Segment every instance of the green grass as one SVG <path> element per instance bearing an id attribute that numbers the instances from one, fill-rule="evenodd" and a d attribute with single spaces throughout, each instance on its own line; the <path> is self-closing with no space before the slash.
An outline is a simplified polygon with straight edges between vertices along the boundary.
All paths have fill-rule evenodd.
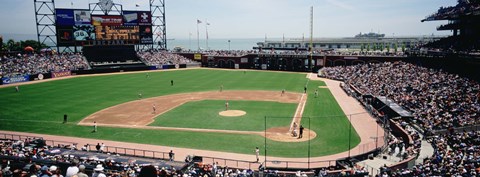
<path id="1" fill-rule="evenodd" d="M 142 73 L 103 76 L 83 77 L 20 86 L 20 92 L 16 93 L 13 87 L 0 88 L 0 129 L 6 130 L 91 138 L 160 145 L 252 154 L 254 147 L 263 147 L 264 143 L 263 137 L 254 135 L 247 135 L 149 130 L 99 127 L 99 133 L 91 133 L 91 127 L 75 125 L 83 118 L 95 112 L 108 107 L 129 101 L 136 100 L 138 93 L 142 93 L 144 97 L 152 97 L 177 93 L 181 93 L 218 90 L 220 85 L 224 85 L 224 90 L 270 90 L 279 91 L 283 89 L 295 92 L 303 92 L 303 87 L 307 82 L 305 74 L 273 72 L 247 71 L 245 75 L 243 71 L 194 69 L 164 72 L 151 72 L 149 79 Z M 348 130 L 350 124 L 336 102 L 327 89 L 320 89 L 320 97 L 313 100 L 313 89 L 325 83 L 310 81 L 308 85 L 309 98 L 303 115 L 311 116 L 310 127 L 318 133 L 317 138 L 311 141 L 311 156 L 321 156 L 346 151 L 348 147 Z M 306 157 L 307 142 L 297 143 L 283 143 L 267 140 L 268 155 L 286 157 Z M 352 130 L 352 148 L 359 143 L 358 135 Z M 69 124 L 62 124 L 63 114 L 69 114 Z M 170 80 L 174 80 L 174 86 L 170 86 Z M 283 111 L 276 109 L 275 114 Z M 308 123 L 303 119 L 304 126 Z M 290 117 L 291 113 L 283 116 Z M 271 117 L 279 115 L 266 115 Z M 273 125 L 274 121 L 268 120 Z M 326 115 L 337 115 L 330 117 Z"/>
<path id="2" fill-rule="evenodd" d="M 246 115 L 238 117 L 228 117 L 220 116 L 218 113 L 225 110 L 225 100 L 205 100 L 203 101 L 197 101 L 189 102 L 178 107 L 155 118 L 155 121 L 150 126 L 178 127 L 187 128 L 214 129 L 249 131 L 264 131 L 264 119 L 265 115 L 276 116 L 282 116 L 289 115 L 292 117 L 298 104 L 260 101 L 241 101 L 229 100 L 229 110 L 241 110 L 246 111 Z M 288 126 L 291 121 L 291 117 L 290 119 L 286 119 L 269 124 L 267 128 L 284 126 Z"/>

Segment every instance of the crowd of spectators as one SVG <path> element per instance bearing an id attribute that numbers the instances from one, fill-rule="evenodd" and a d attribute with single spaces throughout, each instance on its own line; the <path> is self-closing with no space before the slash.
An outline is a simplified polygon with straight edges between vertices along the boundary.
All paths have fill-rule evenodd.
<path id="1" fill-rule="evenodd" d="M 0 76 L 4 76 L 9 77 L 17 75 L 30 75 L 42 73 L 54 72 L 75 70 L 84 69 L 89 69 L 90 67 L 87 61 L 81 54 L 66 53 L 64 54 L 55 54 L 51 55 L 45 54 L 28 54 L 13 56 L 6 56 L 0 57 Z"/>
<path id="2" fill-rule="evenodd" d="M 232 57 L 239 57 L 244 56 L 250 54 L 254 54 L 257 52 L 254 50 L 206 50 L 208 51 L 203 51 L 201 52 L 208 56 L 215 56 Z"/>
<path id="3" fill-rule="evenodd" d="M 473 13 L 477 13 L 475 14 L 478 15 L 480 10 L 480 1 L 478 0 L 458 0 L 458 4 L 454 6 L 446 7 L 440 7 L 440 9 L 435 13 L 425 18 L 423 21 L 434 20 L 443 20 L 448 19 L 453 17 L 457 17 L 461 15 L 469 15 Z"/>
<path id="4" fill-rule="evenodd" d="M 137 54 L 143 62 L 149 66 L 174 65 L 177 64 L 198 64 L 198 62 L 187 58 L 177 54 L 166 51 L 147 51 L 145 52 L 138 52 Z"/>
<path id="5" fill-rule="evenodd" d="M 63 145 L 56 147 L 46 146 L 43 140 L 39 139 L 31 139 L 29 138 L 22 141 L 12 140 L 0 140 L 0 156 L 3 159 L 10 159 L 0 161 L 0 177 L 95 177 L 190 177 L 254 177 L 254 171 L 250 169 L 239 169 L 219 166 L 218 162 L 214 164 L 207 164 L 200 162 L 191 163 L 191 157 L 186 159 L 184 163 L 191 164 L 185 169 L 176 169 L 172 166 L 168 167 L 160 167 L 147 164 L 137 164 L 134 159 L 127 162 L 116 162 L 110 158 L 100 159 L 93 157 L 80 157 L 73 155 L 62 155 L 51 151 L 59 151 L 58 148 L 63 148 L 78 151 L 91 151 L 88 145 L 83 146 L 79 149 L 74 145 Z M 103 144 L 98 143 L 94 152 L 101 153 L 109 153 L 104 151 Z M 22 161 L 26 163 L 19 163 Z"/>
<path id="6" fill-rule="evenodd" d="M 431 142 L 435 150 L 434 154 L 430 157 L 423 159 L 423 163 L 414 166 L 414 167 L 406 169 L 401 169 L 390 171 L 388 169 L 384 169 L 389 176 L 453 176 L 472 177 L 480 175 L 480 131 L 465 131 L 461 132 L 444 134 L 440 134 L 429 138 L 428 141 Z"/>
<path id="7" fill-rule="evenodd" d="M 398 148 L 398 152 L 397 156 L 401 158 L 403 160 L 409 158 L 413 156 L 417 156 L 420 154 L 421 148 L 421 143 L 422 139 L 420 135 L 417 131 L 413 130 L 415 129 L 403 120 L 400 124 L 400 125 L 404 131 L 405 130 L 407 134 L 411 139 L 410 142 L 406 140 L 401 137 L 395 137 L 391 134 L 390 136 L 388 144 L 390 151 L 389 150 L 390 155 L 394 155 L 396 149 Z M 405 144 L 408 143 L 410 144 Z"/>
<path id="8" fill-rule="evenodd" d="M 343 80 L 347 84 L 353 85 L 363 93 L 367 93 L 378 96 L 386 96 L 394 101 L 404 108 L 410 111 L 419 125 L 425 130 L 429 131 L 433 129 L 445 129 L 449 127 L 460 127 L 474 124 L 478 121 L 480 109 L 480 85 L 476 81 L 453 74 L 446 73 L 440 70 L 431 69 L 404 62 L 386 62 L 384 63 L 372 63 L 359 65 L 331 67 L 323 68 L 322 71 L 327 77 L 339 80 Z"/>
<path id="9" fill-rule="evenodd" d="M 251 54 L 264 54 L 287 55 L 310 55 L 310 51 L 304 50 L 277 50 L 266 48 L 259 50 L 207 50 L 203 51 L 183 50 L 177 52 L 184 53 L 201 53 L 208 56 L 231 57 L 240 57 Z M 385 51 L 387 50 L 382 51 L 376 50 L 378 51 L 369 51 L 347 50 L 328 50 L 316 49 L 311 53 L 314 55 L 334 55 L 357 56 L 405 56 L 404 52 L 400 51 Z"/>
<path id="10" fill-rule="evenodd" d="M 477 39 L 460 36 L 452 36 L 444 38 L 443 38 L 439 40 L 431 42 L 422 46 L 420 48 L 429 52 L 435 52 L 452 53 L 465 54 L 474 55 L 478 55 L 480 51 L 480 40 Z"/>

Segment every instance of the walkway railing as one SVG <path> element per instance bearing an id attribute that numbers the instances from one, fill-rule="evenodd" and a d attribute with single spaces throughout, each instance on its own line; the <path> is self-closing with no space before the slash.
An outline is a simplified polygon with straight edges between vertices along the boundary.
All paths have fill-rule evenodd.
<path id="1" fill-rule="evenodd" d="M 104 146 L 103 150 L 100 152 L 107 153 L 113 153 L 123 155 L 151 158 L 159 159 L 163 159 L 165 160 L 169 159 L 169 152 L 163 152 L 157 151 L 145 150 L 129 148 L 110 146 Z M 90 151 L 97 151 L 96 146 L 95 144 L 87 144 L 87 150 Z"/>
<path id="2" fill-rule="evenodd" d="M 60 147 L 66 146 L 70 146 L 78 144 L 74 142 L 61 141 L 51 140 L 46 140 L 41 137 L 32 136 L 20 135 L 12 134 L 8 134 L 0 133 L 0 139 L 6 139 L 20 141 L 18 140 L 24 141 L 29 139 L 30 140 L 40 139 L 46 142 L 44 143 L 49 146 L 62 146 Z"/>
<path id="3" fill-rule="evenodd" d="M 313 161 L 309 163 L 307 162 L 282 161 L 277 161 L 275 160 L 271 161 L 267 161 L 267 163 L 252 161 L 239 160 L 223 158 L 211 157 L 206 156 L 202 156 L 202 162 L 210 164 L 218 163 L 218 165 L 223 166 L 236 167 L 254 169 L 258 169 L 260 165 L 266 166 L 268 168 L 291 169 L 308 169 L 309 165 L 312 168 L 326 167 L 335 166 L 336 164 L 336 160 L 317 161 Z"/>
<path id="4" fill-rule="evenodd" d="M 163 160 L 169 159 L 168 152 L 164 152 L 147 150 L 136 149 L 111 146 L 105 146 L 102 153 L 116 153 L 114 154 L 133 156 L 139 157 L 159 159 L 165 159 Z M 19 140 L 23 141 L 27 139 L 33 140 L 36 139 L 40 139 L 44 141 L 47 146 L 60 147 L 71 147 L 75 146 L 79 151 L 82 146 L 78 146 L 78 143 L 65 141 L 49 140 L 44 139 L 41 137 L 21 135 L 0 133 L 0 139 L 5 139 L 18 141 Z M 87 144 L 87 151 L 96 151 L 96 144 Z"/>

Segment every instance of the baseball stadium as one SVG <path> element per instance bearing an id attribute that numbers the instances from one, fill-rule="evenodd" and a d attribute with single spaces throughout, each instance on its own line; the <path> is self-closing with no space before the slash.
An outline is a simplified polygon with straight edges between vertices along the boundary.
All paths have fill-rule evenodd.
<path id="1" fill-rule="evenodd" d="M 451 30 L 453 35 L 442 37 L 389 37 L 373 32 L 349 38 L 324 39 L 316 38 L 260 41 L 250 50 L 187 50 L 180 46 L 168 51 L 165 0 L 149 0 L 150 11 L 124 9 L 123 5 L 109 0 L 102 0 L 82 7 L 59 8 L 53 0 L 33 0 L 38 39 L 15 43 L 12 39 L 7 42 L 0 35 L 0 177 L 26 176 L 31 177 L 161 177 L 174 176 L 193 177 L 328 176 L 477 176 L 480 172 L 480 146 L 478 126 L 480 109 L 480 35 L 480 0 L 459 0 L 455 6 L 445 7 L 418 21 L 424 22 L 448 20 L 448 24 L 439 26 L 436 30 Z M 310 31 L 313 35 L 313 5 L 310 10 Z M 206 23 L 197 19 L 196 26 Z"/>

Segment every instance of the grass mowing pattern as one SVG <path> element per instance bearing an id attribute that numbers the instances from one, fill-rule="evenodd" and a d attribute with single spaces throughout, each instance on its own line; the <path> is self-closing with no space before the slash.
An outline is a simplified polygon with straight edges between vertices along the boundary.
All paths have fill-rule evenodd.
<path id="1" fill-rule="evenodd" d="M 220 85 L 224 84 L 224 90 L 272 90 L 279 91 L 285 88 L 288 91 L 303 92 L 303 87 L 307 81 L 305 74 L 270 72 L 247 71 L 244 75 L 243 71 L 198 69 L 163 72 L 152 72 L 148 78 L 144 73 L 86 77 L 82 77 L 20 86 L 20 93 L 15 93 L 14 87 L 0 88 L 0 104 L 2 108 L 0 112 L 0 129 L 7 130 L 49 134 L 111 140 L 211 150 L 251 154 L 256 146 L 263 147 L 263 137 L 251 135 L 238 135 L 211 133 L 164 131 L 160 130 L 146 130 L 118 128 L 99 127 L 99 132 L 90 134 L 92 127 L 74 125 L 81 119 L 99 110 L 128 101 L 136 100 L 138 93 L 142 93 L 144 97 L 151 97 L 179 93 L 218 90 Z M 341 152 L 348 149 L 348 120 L 343 116 L 329 120 L 311 121 L 311 127 L 317 132 L 318 137 L 311 141 L 311 156 L 318 156 Z M 326 85 L 322 82 L 309 82 L 309 98 L 303 115 L 344 115 L 329 91 L 320 89 L 320 95 L 325 94 L 325 99 L 312 100 L 313 90 L 320 85 Z M 283 143 L 268 140 L 267 144 L 269 148 L 269 155 L 287 157 L 306 157 L 307 142 L 299 143 Z M 69 124 L 60 124 L 63 120 L 63 114 L 69 114 Z M 170 86 L 170 80 L 174 80 L 174 86 Z M 352 137 L 352 147 L 359 143 L 354 143 Z M 329 137 L 328 131 L 335 136 Z"/>
<path id="2" fill-rule="evenodd" d="M 246 115 L 238 117 L 227 117 L 221 116 L 217 113 L 225 110 L 225 100 L 204 100 L 202 101 L 193 101 L 184 104 L 155 118 L 155 121 L 150 126 L 178 127 L 187 128 L 215 129 L 249 131 L 264 131 L 264 116 L 267 115 L 278 116 L 291 115 L 290 117 L 292 117 L 295 111 L 297 104 L 260 101 L 245 101 L 229 100 L 229 110 L 241 110 L 246 111 Z M 288 126 L 292 119 L 288 119 L 283 119 L 272 124 L 268 124 L 269 128 L 283 126 Z"/>

